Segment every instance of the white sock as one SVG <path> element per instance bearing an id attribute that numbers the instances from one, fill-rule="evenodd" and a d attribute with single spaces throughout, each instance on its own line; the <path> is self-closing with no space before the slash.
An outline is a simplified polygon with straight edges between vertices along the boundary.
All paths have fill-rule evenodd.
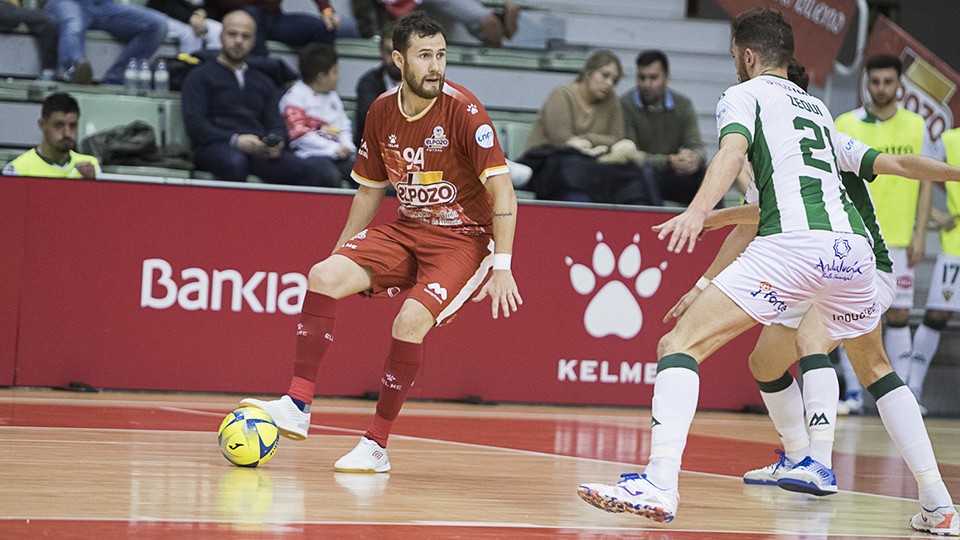
<path id="1" fill-rule="evenodd" d="M 803 397 L 810 440 L 809 456 L 826 466 L 832 469 L 832 456 L 839 392 L 839 382 L 828 356 L 823 353 L 802 357 L 799 362 L 803 380 Z"/>
<path id="2" fill-rule="evenodd" d="M 796 463 L 803 459 L 807 454 L 809 443 L 809 438 L 804 420 L 804 412 L 803 397 L 797 382 L 789 373 L 785 373 L 783 377 L 771 382 L 759 382 L 762 400 L 775 427 L 780 436 L 781 442 L 788 459 Z"/>
<path id="3" fill-rule="evenodd" d="M 897 373 L 903 381 L 909 381 L 909 358 L 913 350 L 911 333 L 909 326 L 897 327 L 886 326 L 884 337 L 884 346 L 892 365 Z"/>
<path id="4" fill-rule="evenodd" d="M 696 410 L 699 392 L 699 378 L 696 361 L 687 355 L 679 354 L 670 354 L 661 359 L 658 364 L 658 373 L 655 381 L 652 408 L 651 449 L 649 462 L 644 472 L 653 484 L 663 489 L 674 490 L 678 488 L 678 478 L 682 457 L 690 427 Z"/>
<path id="5" fill-rule="evenodd" d="M 914 347 L 909 369 L 908 384 L 909 388 L 920 402 L 924 383 L 930 365 L 938 347 L 941 335 L 940 331 L 921 324 L 916 331 L 913 338 Z"/>
<path id="6" fill-rule="evenodd" d="M 868 390 L 874 395 L 879 413 L 887 431 L 917 481 L 920 493 L 920 501 L 923 506 L 929 508 L 952 505 L 952 500 L 942 480 L 929 438 L 915 397 L 895 374 L 891 373 L 870 386 Z"/>
<path id="7" fill-rule="evenodd" d="M 862 392 L 862 386 L 855 372 L 842 344 L 841 344 L 837 350 L 844 379 L 846 390 L 846 392 Z"/>

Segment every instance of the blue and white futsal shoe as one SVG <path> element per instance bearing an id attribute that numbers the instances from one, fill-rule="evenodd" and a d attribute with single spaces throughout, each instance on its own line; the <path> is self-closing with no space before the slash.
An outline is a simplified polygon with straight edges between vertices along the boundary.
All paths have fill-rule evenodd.
<path id="1" fill-rule="evenodd" d="M 784 451 L 778 449 L 775 451 L 780 457 L 779 461 L 762 468 L 749 471 L 743 475 L 743 481 L 748 484 L 769 485 L 776 485 L 782 474 L 793 467 L 796 464 L 786 456 Z"/>
<path id="2" fill-rule="evenodd" d="M 838 490 L 834 471 L 821 463 L 807 456 L 793 467 L 782 474 L 777 482 L 778 486 L 786 490 L 820 496 L 836 494 Z"/>
<path id="3" fill-rule="evenodd" d="M 602 484 L 582 484 L 578 489 L 578 495 L 586 502 L 598 508 L 609 512 L 618 513 L 628 512 L 648 518 L 658 522 L 669 522 L 673 520 L 678 507 L 679 495 L 677 490 L 665 490 L 658 487 L 648 480 L 646 476 L 635 473 L 623 473 L 621 477 L 621 481 L 614 485 Z"/>

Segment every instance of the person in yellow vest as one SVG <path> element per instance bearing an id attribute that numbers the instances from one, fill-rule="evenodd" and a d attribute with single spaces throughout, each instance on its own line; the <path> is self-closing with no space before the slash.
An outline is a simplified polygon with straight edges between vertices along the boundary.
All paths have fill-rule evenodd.
<path id="1" fill-rule="evenodd" d="M 931 189 L 929 179 L 911 179 L 889 175 L 880 175 L 868 186 L 876 209 L 876 216 L 890 252 L 896 286 L 896 296 L 886 316 L 885 348 L 896 372 L 907 382 L 913 348 L 911 332 L 908 325 L 909 311 L 913 304 L 915 275 L 914 268 L 925 257 L 926 224 L 929 218 Z M 922 117 L 899 106 L 897 100 L 903 66 L 899 58 L 889 55 L 878 55 L 868 59 L 865 65 L 866 86 L 871 100 L 862 107 L 841 115 L 835 121 L 836 130 L 846 133 L 883 153 L 894 154 L 922 154 L 943 162 L 943 148 L 932 142 Z M 840 354 L 847 391 L 838 410 L 840 414 L 859 413 L 862 409 L 862 390 L 842 349 Z"/>
<path id="2" fill-rule="evenodd" d="M 949 182 L 944 184 L 947 195 L 948 225 L 941 230 L 941 251 L 938 255 L 931 278 L 923 321 L 913 336 L 913 350 L 910 358 L 908 375 L 903 379 L 920 401 L 923 386 L 930 364 L 937 350 L 942 331 L 954 313 L 960 311 L 960 245 L 960 228 L 956 227 L 954 221 L 960 213 L 960 185 Z M 950 165 L 960 166 L 960 127 L 944 132 L 941 138 L 946 154 L 946 160 Z"/>
<path id="3" fill-rule="evenodd" d="M 20 176 L 96 179 L 100 173 L 99 161 L 93 156 L 80 154 L 72 150 L 76 146 L 79 117 L 79 107 L 76 100 L 66 93 L 55 93 L 47 97 L 43 102 L 41 109 L 41 117 L 38 122 L 42 137 L 39 145 L 14 159 L 3 168 L 3 175 Z"/>

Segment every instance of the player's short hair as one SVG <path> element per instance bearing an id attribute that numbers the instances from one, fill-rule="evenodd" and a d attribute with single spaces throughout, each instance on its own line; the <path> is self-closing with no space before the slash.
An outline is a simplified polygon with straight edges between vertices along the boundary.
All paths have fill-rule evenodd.
<path id="1" fill-rule="evenodd" d="M 805 91 L 808 89 L 809 82 L 809 78 L 804 65 L 794 58 L 791 58 L 787 71 L 787 78 Z"/>
<path id="2" fill-rule="evenodd" d="M 309 83 L 315 79 L 318 74 L 328 72 L 338 63 L 338 57 L 334 46 L 328 43 L 312 42 L 303 47 L 299 54 L 299 66 L 301 77 L 304 82 Z"/>
<path id="3" fill-rule="evenodd" d="M 61 92 L 49 95 L 42 103 L 41 110 L 41 118 L 48 119 L 54 112 L 73 113 L 79 114 L 79 107 L 77 102 L 73 97 L 66 93 Z"/>
<path id="4" fill-rule="evenodd" d="M 794 38 L 791 25 L 778 10 L 767 8 L 759 8 L 742 13 L 734 19 L 732 29 L 733 39 L 736 45 L 741 51 L 749 48 L 759 55 L 761 63 L 778 67 L 783 67 L 788 65 L 794 51 Z"/>
<path id="5" fill-rule="evenodd" d="M 664 74 L 669 74 L 669 64 L 666 55 L 660 50 L 652 49 L 640 52 L 636 59 L 636 65 L 638 68 L 647 67 L 655 62 L 659 62 L 663 68 Z"/>
<path id="6" fill-rule="evenodd" d="M 579 73 L 576 79 L 577 82 L 581 82 L 589 75 L 593 72 L 605 66 L 612 64 L 616 67 L 618 74 L 618 78 L 622 76 L 623 72 L 622 64 L 617 56 L 609 50 L 602 49 L 596 51 L 589 56 L 584 66 Z"/>
<path id="7" fill-rule="evenodd" d="M 409 46 L 411 39 L 415 36 L 421 38 L 433 36 L 439 34 L 445 38 L 446 36 L 443 26 L 422 11 L 415 10 L 398 21 L 393 33 L 393 49 L 404 55 Z"/>
<path id="8" fill-rule="evenodd" d="M 892 68 L 896 70 L 898 78 L 901 76 L 903 68 L 902 62 L 898 57 L 888 54 L 878 54 L 867 59 L 865 66 L 865 71 L 868 72 L 874 69 L 881 69 Z"/>

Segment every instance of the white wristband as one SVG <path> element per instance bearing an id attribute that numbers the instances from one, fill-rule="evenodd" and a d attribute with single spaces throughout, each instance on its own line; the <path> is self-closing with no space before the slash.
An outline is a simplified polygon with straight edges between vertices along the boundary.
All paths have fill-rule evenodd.
<path id="1" fill-rule="evenodd" d="M 498 253 L 493 255 L 493 270 L 511 270 L 511 261 L 513 255 L 509 254 Z"/>
<path id="2" fill-rule="evenodd" d="M 710 284 L 711 280 L 708 279 L 702 276 L 701 276 L 695 285 L 697 289 L 701 291 L 705 290 L 706 287 Z"/>

